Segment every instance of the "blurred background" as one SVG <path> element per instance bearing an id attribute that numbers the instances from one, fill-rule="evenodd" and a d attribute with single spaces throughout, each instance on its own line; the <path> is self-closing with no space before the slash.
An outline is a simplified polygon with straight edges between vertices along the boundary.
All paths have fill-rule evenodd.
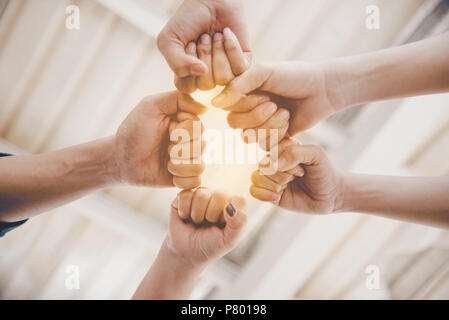
<path id="1" fill-rule="evenodd" d="M 156 46 L 155 37 L 181 1 L 177 0 L 0 0 L 0 151 L 17 154 L 46 152 L 113 134 L 122 120 L 145 95 L 173 89 L 173 76 Z M 251 200 L 249 226 L 240 246 L 207 269 L 191 297 L 197 299 L 350 299 L 449 299 L 449 233 L 443 230 L 354 213 L 315 217 L 288 212 Z M 126 299 L 130 297 L 153 260 L 165 235 L 169 204 L 178 190 L 129 187 L 118 187 L 105 190 L 33 219 L 0 240 L 0 299 Z M 422 39 L 449 30 L 449 1 L 433 0 L 263 0 L 244 0 L 256 61 L 301 59 L 310 61 L 376 50 Z M 449 94 L 441 94 L 382 102 L 355 107 L 335 115 L 297 138 L 322 145 L 341 169 L 369 173 L 404 175 L 447 175 L 449 171 Z M 205 175 L 205 186 L 221 188 L 247 196 L 252 165 L 209 165 Z M 65 27 L 66 7 L 73 4 L 80 7 L 80 30 L 69 30 Z M 211 109 L 203 118 L 205 126 L 222 130 L 226 128 L 224 113 Z M 365 25 L 368 5 L 376 5 L 380 10 L 380 29 L 368 30 Z M 73 265 L 80 270 L 80 289 L 70 290 L 65 284 Z M 378 271 L 380 286 L 374 289 L 366 283 L 373 270 Z M 199 94 L 199 98 L 207 100 L 209 95 Z"/>

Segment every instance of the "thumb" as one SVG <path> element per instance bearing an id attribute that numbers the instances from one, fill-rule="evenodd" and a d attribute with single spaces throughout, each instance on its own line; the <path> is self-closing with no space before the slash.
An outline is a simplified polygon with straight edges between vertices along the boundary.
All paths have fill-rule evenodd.
<path id="1" fill-rule="evenodd" d="M 247 217 L 245 213 L 247 209 L 247 205 L 245 199 L 241 197 L 232 197 L 230 201 L 223 209 L 223 214 L 226 224 L 224 228 L 224 241 L 225 245 L 229 248 L 233 248 L 236 244 L 242 233 L 247 222 Z"/>
<path id="2" fill-rule="evenodd" d="M 269 70 L 265 66 L 259 65 L 255 65 L 246 72 L 232 80 L 220 94 L 212 100 L 212 104 L 217 107 L 222 108 L 228 107 L 236 103 L 241 99 L 243 95 L 247 94 L 261 87 L 267 80 L 269 76 Z"/>
<path id="3" fill-rule="evenodd" d="M 311 165 L 320 163 L 325 156 L 324 150 L 319 147 L 314 145 L 306 145 L 294 144 L 286 148 L 279 157 L 278 162 L 278 170 L 283 172 L 288 171 L 293 169 L 300 164 Z"/>
<path id="4" fill-rule="evenodd" d="M 206 74 L 208 72 L 208 68 L 206 64 L 196 57 L 193 56 L 186 53 L 185 46 L 181 41 L 172 39 L 164 34 L 166 33 L 161 33 L 158 39 L 158 46 L 161 53 L 162 53 L 170 67 L 177 76 L 181 78 L 189 76 L 198 76 Z"/>

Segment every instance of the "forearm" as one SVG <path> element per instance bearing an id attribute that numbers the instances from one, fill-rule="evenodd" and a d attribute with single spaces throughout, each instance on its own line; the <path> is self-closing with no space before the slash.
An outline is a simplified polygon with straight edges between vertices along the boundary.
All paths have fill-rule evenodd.
<path id="1" fill-rule="evenodd" d="M 382 176 L 358 174 L 346 174 L 343 179 L 344 188 L 342 205 L 339 211 L 345 212 L 350 211 L 370 213 L 390 218 L 431 225 L 439 227 L 449 228 L 449 177 L 400 177 Z"/>
<path id="2" fill-rule="evenodd" d="M 160 299 L 158 300 L 169 299 L 187 299 L 190 295 L 206 265 L 195 265 L 191 263 L 183 261 L 175 256 L 168 247 L 165 240 L 154 263 L 145 276 L 135 293 L 133 299 L 141 300 Z"/>
<path id="3" fill-rule="evenodd" d="M 336 102 L 336 110 L 368 102 L 387 99 L 449 91 L 449 32 L 442 35 L 402 46 L 349 57 L 336 58 L 324 63 L 330 99 Z"/>
<path id="4" fill-rule="evenodd" d="M 106 186 L 114 182 L 115 172 L 115 167 L 112 156 L 114 141 L 112 137 L 72 147 L 55 152 L 37 155 L 6 157 L 0 159 L 0 221 L 10 222 L 22 220 L 51 209 L 81 197 L 90 191 Z"/>

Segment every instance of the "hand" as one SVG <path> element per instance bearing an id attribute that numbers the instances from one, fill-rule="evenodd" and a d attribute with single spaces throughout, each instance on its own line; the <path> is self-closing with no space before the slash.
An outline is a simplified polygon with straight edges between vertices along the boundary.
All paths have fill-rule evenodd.
<path id="1" fill-rule="evenodd" d="M 204 75 L 199 76 L 175 77 L 175 85 L 181 92 L 190 93 L 198 89 L 203 90 L 209 90 L 215 88 L 216 85 L 225 85 L 237 76 L 243 73 L 249 68 L 251 60 L 251 54 L 243 51 L 237 38 L 230 28 L 226 27 L 222 32 L 217 32 L 212 36 L 206 33 L 201 35 L 196 42 L 192 41 L 188 43 L 185 50 L 186 54 L 199 59 L 207 66 L 208 70 Z"/>
<path id="2" fill-rule="evenodd" d="M 342 205 L 344 189 L 342 177 L 332 166 L 324 151 L 320 147 L 313 145 L 302 145 L 292 140 L 284 140 L 279 145 L 278 171 L 272 175 L 261 175 L 259 170 L 255 171 L 252 176 L 252 180 L 253 184 L 250 188 L 250 193 L 257 199 L 274 203 L 274 204 L 286 209 L 306 213 L 315 213 L 319 214 L 332 213 L 338 211 Z"/>
<path id="3" fill-rule="evenodd" d="M 194 182 L 199 183 L 197 178 L 204 169 L 204 164 L 179 164 L 170 166 L 170 173 L 168 169 L 169 163 L 169 154 L 168 150 L 170 141 L 169 136 L 170 127 L 187 126 L 186 122 L 179 122 L 179 119 L 185 120 L 186 115 L 191 114 L 192 118 L 205 111 L 206 107 L 196 102 L 189 96 L 175 91 L 154 95 L 144 98 L 139 104 L 127 117 L 120 126 L 116 134 L 113 152 L 114 163 L 117 180 L 135 185 L 158 186 L 173 186 L 172 174 L 184 176 L 193 177 Z M 179 116 L 179 112 L 185 115 Z"/>
<path id="4" fill-rule="evenodd" d="M 206 33 L 213 34 L 218 31 L 220 32 L 226 27 L 231 28 L 235 33 L 241 45 L 244 52 L 250 52 L 249 38 L 245 21 L 242 0 L 185 0 L 160 33 L 157 40 L 158 46 L 170 66 L 177 76 L 182 78 L 188 76 L 198 76 L 205 75 L 208 71 L 208 66 L 202 61 L 195 57 L 185 53 L 185 49 L 188 43 L 197 39 L 201 34 Z"/>
<path id="5" fill-rule="evenodd" d="M 251 97 L 253 93 L 264 93 L 270 96 L 271 100 L 280 107 L 286 108 L 290 113 L 288 133 L 292 136 L 315 125 L 319 121 L 332 114 L 337 110 L 340 100 L 335 92 L 338 92 L 338 83 L 330 78 L 324 70 L 328 70 L 321 64 L 312 64 L 301 62 L 283 62 L 277 63 L 258 65 L 252 67 L 246 72 L 229 83 L 222 93 L 211 102 L 216 106 L 231 111 L 230 118 L 234 121 L 229 125 L 241 128 L 249 128 L 255 124 L 250 122 L 253 114 L 257 114 L 259 122 L 266 121 L 280 122 L 271 118 L 282 117 L 272 105 L 263 104 L 259 105 L 247 102 Z"/>
<path id="6" fill-rule="evenodd" d="M 247 221 L 245 213 L 246 209 L 246 203 L 244 199 L 240 197 L 234 197 L 230 198 L 222 193 L 211 193 L 207 188 L 199 188 L 195 192 L 188 190 L 180 192 L 177 197 L 172 203 L 168 235 L 166 241 L 168 247 L 175 256 L 189 263 L 200 264 L 216 259 L 224 255 L 235 247 Z M 225 225 L 222 229 L 215 224 L 207 223 L 208 217 L 213 217 L 212 220 L 216 222 L 223 221 Z"/>

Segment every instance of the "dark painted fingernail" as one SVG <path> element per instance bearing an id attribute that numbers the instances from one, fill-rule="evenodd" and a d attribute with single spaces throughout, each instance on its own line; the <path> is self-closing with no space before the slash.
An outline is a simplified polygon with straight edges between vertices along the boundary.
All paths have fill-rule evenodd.
<path id="1" fill-rule="evenodd" d="M 236 210 L 232 203 L 230 203 L 226 206 L 226 210 L 230 217 L 231 215 L 231 217 L 235 216 L 236 212 Z"/>

